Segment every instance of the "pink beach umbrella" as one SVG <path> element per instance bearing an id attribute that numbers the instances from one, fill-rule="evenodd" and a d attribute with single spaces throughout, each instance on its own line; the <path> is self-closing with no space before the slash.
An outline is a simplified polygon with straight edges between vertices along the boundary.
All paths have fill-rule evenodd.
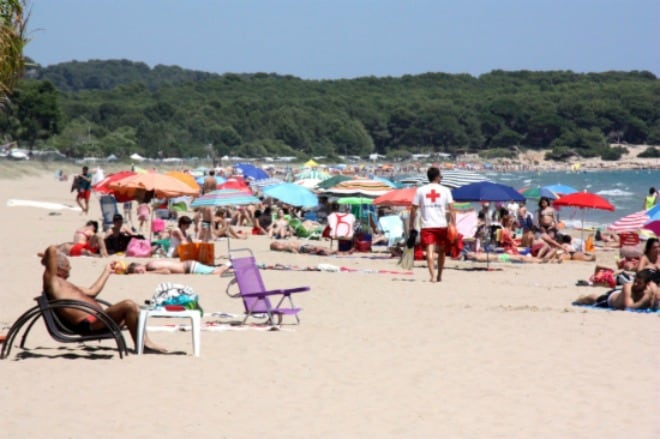
<path id="1" fill-rule="evenodd" d="M 631 214 L 627 215 L 619 219 L 606 228 L 611 232 L 618 233 L 629 231 L 636 231 L 640 229 L 649 221 L 649 217 L 646 211 L 641 211 Z"/>

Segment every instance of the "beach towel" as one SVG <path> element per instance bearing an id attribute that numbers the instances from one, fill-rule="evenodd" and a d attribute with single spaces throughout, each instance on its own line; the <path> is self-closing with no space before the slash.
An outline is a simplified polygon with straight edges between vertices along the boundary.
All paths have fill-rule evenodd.
<path id="1" fill-rule="evenodd" d="M 645 314 L 660 314 L 660 309 L 635 309 L 627 308 L 624 310 L 617 310 L 607 307 L 600 306 L 593 304 L 594 305 L 589 304 L 589 305 L 584 304 L 572 303 L 573 306 L 577 307 L 593 309 L 611 311 L 625 311 L 638 313 Z"/>

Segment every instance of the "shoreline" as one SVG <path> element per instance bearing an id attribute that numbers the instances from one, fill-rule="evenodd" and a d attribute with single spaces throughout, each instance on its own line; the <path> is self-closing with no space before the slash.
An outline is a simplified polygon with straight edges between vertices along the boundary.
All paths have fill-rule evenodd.
<path id="1" fill-rule="evenodd" d="M 651 145 L 627 145 L 611 144 L 612 147 L 622 146 L 629 151 L 616 161 L 603 161 L 600 157 L 584 158 L 571 158 L 564 163 L 545 159 L 545 154 L 550 150 L 527 151 L 519 153 L 515 159 L 496 158 L 492 159 L 484 159 L 475 154 L 460 155 L 450 162 L 439 162 L 440 166 L 449 169 L 454 168 L 467 169 L 478 172 L 560 172 L 575 173 L 601 171 L 652 170 L 660 169 L 660 158 L 641 158 L 637 157 Z M 69 173 L 77 173 L 81 166 L 87 165 L 92 169 L 100 165 L 106 173 L 129 169 L 132 163 L 124 162 L 107 162 L 101 159 L 97 162 L 69 161 L 49 161 L 31 160 L 21 161 L 6 159 L 0 161 L 0 179 L 14 178 L 23 175 L 37 175 L 41 172 L 54 172 L 61 169 Z M 157 162 L 144 162 L 143 167 L 156 167 L 160 170 L 177 170 L 199 166 L 189 166 L 185 161 L 180 164 Z M 417 167 L 423 168 L 431 164 L 431 160 L 418 160 L 416 161 L 397 162 L 393 166 L 394 170 L 399 170 L 403 173 L 412 168 Z M 261 166 L 268 165 L 276 168 L 297 167 L 302 168 L 302 163 L 275 163 L 249 159 L 248 161 Z M 375 169 L 376 174 L 382 165 L 393 162 L 384 161 L 378 163 L 366 160 L 351 164 L 357 172 L 360 166 Z M 211 160 L 198 160 L 208 167 L 212 166 Z M 231 166 L 227 162 L 224 167 Z"/>

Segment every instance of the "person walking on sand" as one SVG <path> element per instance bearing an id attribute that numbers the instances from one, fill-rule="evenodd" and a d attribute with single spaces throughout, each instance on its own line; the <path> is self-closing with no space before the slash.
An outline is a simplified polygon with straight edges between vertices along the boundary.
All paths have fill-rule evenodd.
<path id="1" fill-rule="evenodd" d="M 89 171 L 89 167 L 85 166 L 82 169 L 82 173 L 77 176 L 78 181 L 76 201 L 82 210 L 83 214 L 88 214 L 89 208 L 89 200 L 91 192 L 92 179 L 92 175 Z"/>
<path id="2" fill-rule="evenodd" d="M 139 307 L 134 301 L 127 299 L 103 309 L 95 299 L 101 292 L 110 276 L 114 271 L 115 262 L 107 264 L 100 276 L 89 288 L 79 287 L 68 281 L 71 268 L 68 258 L 53 246 L 49 246 L 42 256 L 41 262 L 45 269 L 43 275 L 43 289 L 49 299 L 68 299 L 82 301 L 99 310 L 104 310 L 119 326 L 126 325 L 135 344 L 137 337 L 137 328 L 139 312 Z M 60 317 L 72 325 L 81 333 L 87 333 L 105 328 L 104 323 L 96 317 L 78 309 L 72 308 L 61 308 L 56 310 Z M 166 353 L 167 351 L 152 342 L 145 334 L 144 345 L 146 351 L 158 353 Z"/>
<path id="3" fill-rule="evenodd" d="M 427 263 L 431 282 L 440 282 L 442 278 L 442 273 L 444 266 L 446 249 L 448 244 L 447 239 L 447 230 L 449 222 L 455 226 L 455 214 L 452 195 L 449 189 L 439 184 L 442 178 L 439 168 L 431 166 L 427 172 L 429 183 L 418 188 L 414 197 L 410 214 L 411 224 L 415 224 L 415 215 L 419 209 L 421 222 L 421 243 L 426 247 Z M 434 272 L 434 260 L 433 255 L 437 251 L 438 255 L 437 278 Z M 410 231 L 415 229 L 411 226 Z"/>

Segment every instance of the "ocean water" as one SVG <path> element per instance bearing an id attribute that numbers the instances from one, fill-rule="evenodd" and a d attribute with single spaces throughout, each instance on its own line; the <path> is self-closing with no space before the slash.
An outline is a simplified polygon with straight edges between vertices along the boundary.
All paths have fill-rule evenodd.
<path id="1" fill-rule="evenodd" d="M 560 219 L 570 227 L 580 227 L 584 213 L 584 227 L 605 227 L 623 216 L 642 210 L 644 197 L 648 194 L 650 186 L 660 190 L 660 170 L 654 170 L 620 170 L 573 172 L 514 172 L 510 173 L 500 172 L 488 172 L 484 174 L 492 181 L 508 185 L 517 188 L 543 186 L 555 184 L 564 184 L 572 187 L 580 191 L 585 190 L 600 195 L 616 207 L 614 212 L 586 208 L 583 213 L 580 209 L 562 207 L 559 211 Z M 527 204 L 531 211 L 535 211 L 538 200 L 528 200 Z"/>

